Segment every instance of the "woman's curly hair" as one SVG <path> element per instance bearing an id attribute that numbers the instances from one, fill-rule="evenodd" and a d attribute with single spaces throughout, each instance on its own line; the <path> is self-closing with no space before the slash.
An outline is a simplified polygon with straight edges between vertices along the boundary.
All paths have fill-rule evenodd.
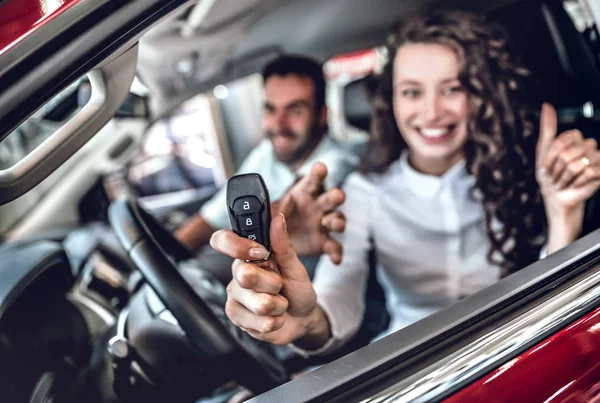
<path id="1" fill-rule="evenodd" d="M 373 108 L 372 136 L 360 166 L 361 172 L 385 172 L 406 147 L 395 120 L 392 107 L 393 93 L 392 77 L 393 63 L 397 49 L 407 43 L 429 43 L 446 45 L 455 52 L 459 61 L 459 80 L 469 95 L 469 108 L 468 139 L 465 145 L 466 169 L 476 178 L 471 195 L 481 201 L 484 209 L 486 230 L 491 243 L 487 260 L 502 267 L 505 275 L 518 270 L 538 259 L 540 250 L 545 241 L 546 221 L 541 197 L 535 177 L 535 150 L 537 139 L 538 117 L 530 91 L 531 77 L 529 71 L 515 63 L 508 49 L 507 37 L 502 29 L 481 16 L 459 11 L 435 11 L 414 16 L 397 26 L 390 36 L 388 46 L 390 61 L 386 66 L 374 95 Z"/>

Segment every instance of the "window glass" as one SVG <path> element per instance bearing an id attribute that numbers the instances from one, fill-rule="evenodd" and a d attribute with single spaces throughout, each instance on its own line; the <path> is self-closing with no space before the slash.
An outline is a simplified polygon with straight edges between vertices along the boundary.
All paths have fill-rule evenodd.
<path id="1" fill-rule="evenodd" d="M 209 186 L 215 187 L 215 174 L 221 170 L 221 163 L 215 137 L 215 131 L 208 97 L 204 95 L 199 95 L 184 103 L 171 115 L 154 123 L 149 129 L 142 146 L 132 161 L 132 165 L 128 175 L 129 182 L 137 188 L 139 196 L 147 196 L 167 193 L 190 189 L 197 189 Z"/>
<path id="2" fill-rule="evenodd" d="M 82 78 L 69 86 L 49 101 L 26 120 L 0 143 L 0 169 L 6 169 L 12 167 L 29 154 L 49 137 L 84 106 L 87 100 L 80 97 L 82 85 L 88 79 Z M 24 195 L 14 201 L 0 207 L 0 234 L 8 230 L 40 199 L 52 183 L 46 180 Z"/>

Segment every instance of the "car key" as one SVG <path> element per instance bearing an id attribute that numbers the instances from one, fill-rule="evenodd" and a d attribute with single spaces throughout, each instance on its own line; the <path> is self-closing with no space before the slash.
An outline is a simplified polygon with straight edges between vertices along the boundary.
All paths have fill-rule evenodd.
<path id="1" fill-rule="evenodd" d="M 261 176 L 256 173 L 236 175 L 228 179 L 227 188 L 227 204 L 232 230 L 238 235 L 260 243 L 266 248 L 270 255 L 271 250 L 270 237 L 271 210 L 268 190 Z"/>

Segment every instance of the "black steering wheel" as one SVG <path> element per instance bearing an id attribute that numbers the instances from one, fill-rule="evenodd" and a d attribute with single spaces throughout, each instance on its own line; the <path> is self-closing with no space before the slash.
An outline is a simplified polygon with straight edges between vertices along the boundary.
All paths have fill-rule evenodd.
<path id="1" fill-rule="evenodd" d="M 218 362 L 220 366 L 229 366 L 230 380 L 236 380 L 241 384 L 256 393 L 261 393 L 288 381 L 289 377 L 284 367 L 277 359 L 262 348 L 259 342 L 232 324 L 226 316 L 224 307 L 204 300 L 190 285 L 179 272 L 175 262 L 193 258 L 192 254 L 150 214 L 140 207 L 138 201 L 124 198 L 114 201 L 109 208 L 109 221 L 123 247 L 148 284 L 177 320 L 193 347 L 212 362 Z"/>

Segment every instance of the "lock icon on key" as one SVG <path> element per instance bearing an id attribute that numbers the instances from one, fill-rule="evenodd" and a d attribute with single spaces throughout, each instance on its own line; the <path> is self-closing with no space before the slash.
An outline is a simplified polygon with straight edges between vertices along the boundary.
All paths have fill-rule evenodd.
<path id="1" fill-rule="evenodd" d="M 250 205 L 248 201 L 245 201 L 243 205 L 243 209 L 245 210 L 249 210 L 250 209 Z"/>
<path id="2" fill-rule="evenodd" d="M 255 229 L 259 228 L 259 225 L 260 219 L 258 214 L 251 214 L 253 215 L 248 215 L 240 217 L 239 218 L 239 223 L 242 230 Z"/>

